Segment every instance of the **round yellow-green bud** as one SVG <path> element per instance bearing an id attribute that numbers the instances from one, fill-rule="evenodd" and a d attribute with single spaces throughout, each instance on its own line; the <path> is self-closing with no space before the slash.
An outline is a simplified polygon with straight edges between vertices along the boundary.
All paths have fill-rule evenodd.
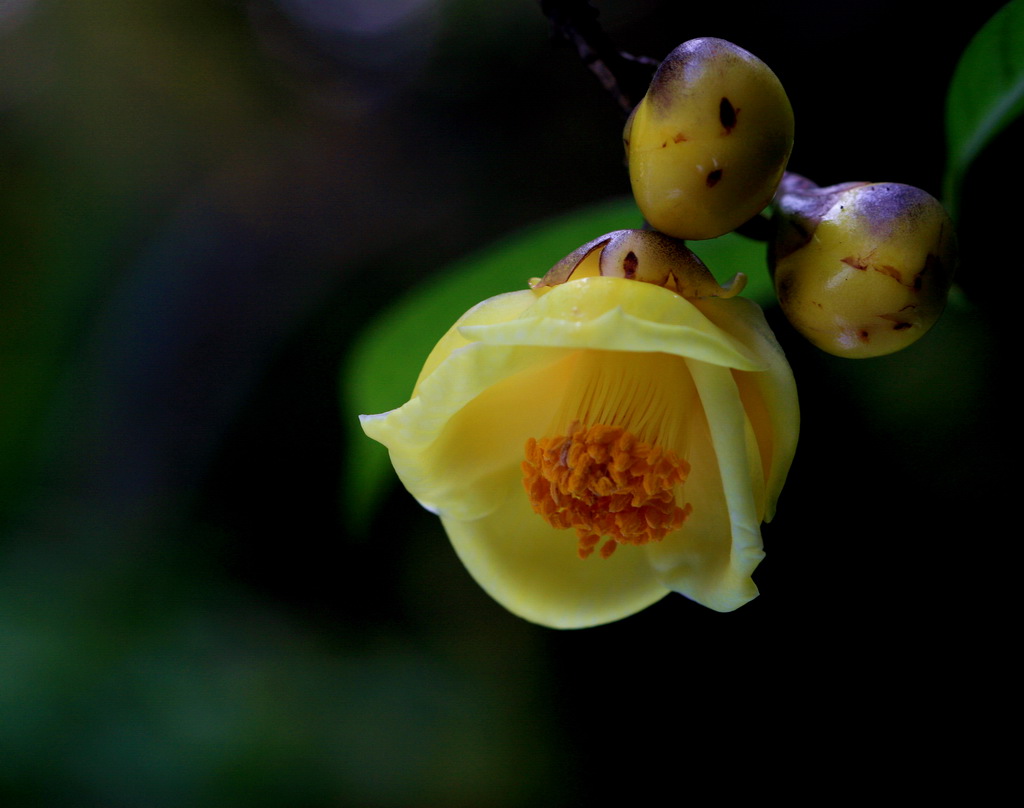
<path id="1" fill-rule="evenodd" d="M 833 355 L 855 358 L 874 357 L 892 353 L 914 343 L 935 323 L 945 306 L 958 256 L 953 224 L 939 201 L 919 188 L 896 183 L 854 183 L 819 189 L 798 177 L 777 200 L 778 228 L 770 259 L 779 304 L 794 327 L 816 346 Z"/>
<path id="2" fill-rule="evenodd" d="M 633 193 L 640 210 L 653 228 L 680 239 L 708 239 L 727 233 L 759 213 L 770 202 L 782 176 L 792 148 L 794 127 L 792 107 L 778 78 L 760 59 L 729 41 L 705 37 L 680 44 L 660 65 L 647 93 L 631 114 L 623 133 Z"/>

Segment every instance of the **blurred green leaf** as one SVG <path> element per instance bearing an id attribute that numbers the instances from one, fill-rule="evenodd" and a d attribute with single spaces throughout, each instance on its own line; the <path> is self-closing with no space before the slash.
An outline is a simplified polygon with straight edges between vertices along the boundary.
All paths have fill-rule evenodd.
<path id="1" fill-rule="evenodd" d="M 452 266 L 381 313 L 355 344 L 340 377 L 343 415 L 349 434 L 344 506 L 357 527 L 363 527 L 394 477 L 385 448 L 364 436 L 357 420 L 358 414 L 385 412 L 406 402 L 430 348 L 467 309 L 485 299 L 518 288 L 526 288 L 529 278 L 541 276 L 556 262 L 580 245 L 611 231 L 640 225 L 640 216 L 631 197 L 622 197 L 574 212 L 516 233 L 491 247 Z M 718 239 L 688 243 L 722 282 L 741 270 L 750 278 L 744 295 L 765 304 L 774 299 L 771 282 L 765 269 L 765 244 L 730 233 Z"/>
<path id="2" fill-rule="evenodd" d="M 962 55 L 954 73 L 947 98 L 946 113 L 947 141 L 947 165 L 944 183 L 944 202 L 955 219 L 958 200 L 964 176 L 970 164 L 985 146 L 1024 110 L 1024 0 L 1012 0 L 993 16 L 973 38 Z"/>

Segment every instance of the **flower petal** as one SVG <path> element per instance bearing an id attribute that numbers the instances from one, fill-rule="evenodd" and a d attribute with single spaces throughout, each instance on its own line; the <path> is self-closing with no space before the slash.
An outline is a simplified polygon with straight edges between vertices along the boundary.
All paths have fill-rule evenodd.
<path id="1" fill-rule="evenodd" d="M 454 351 L 470 343 L 460 332 L 460 328 L 465 325 L 484 325 L 502 322 L 516 318 L 537 301 L 537 294 L 529 290 L 522 290 L 495 296 L 479 303 L 463 314 L 438 342 L 428 356 L 414 386 L 413 397 L 417 393 L 419 384 L 428 376 Z"/>
<path id="2" fill-rule="evenodd" d="M 560 402 L 558 395 L 538 395 L 538 391 L 556 391 L 565 374 L 561 364 L 575 352 L 568 350 L 476 344 L 457 349 L 420 383 L 418 394 L 399 409 L 375 416 L 360 416 L 365 433 L 388 447 L 395 470 L 405 486 L 425 508 L 450 518 L 465 520 L 484 517 L 498 507 L 511 490 L 502 486 L 503 473 L 521 462 L 526 438 L 546 428 Z"/>
<path id="3" fill-rule="evenodd" d="M 691 472 L 683 489 L 685 499 L 694 505 L 693 513 L 681 530 L 658 545 L 650 545 L 647 551 L 655 570 L 665 586 L 717 611 L 732 611 L 757 596 L 751 574 L 764 555 L 748 466 L 746 420 L 737 387 L 729 369 L 690 360 L 688 364 L 699 393 L 705 418 L 691 418 L 690 446 L 687 458 L 691 465 Z"/>
<path id="4" fill-rule="evenodd" d="M 591 277 L 536 291 L 541 296 L 536 303 L 514 319 L 488 325 L 463 324 L 458 330 L 466 339 L 496 345 L 539 345 L 641 352 L 663 352 L 747 371 L 763 371 L 765 367 L 757 353 L 709 320 L 691 302 L 660 286 L 621 278 Z"/>
<path id="5" fill-rule="evenodd" d="M 622 548 L 607 559 L 597 558 L 582 560 L 576 554 L 576 537 L 573 532 L 553 528 L 531 510 L 527 496 L 510 496 L 488 517 L 472 521 L 442 518 L 445 528 L 459 557 L 477 582 L 496 600 L 512 612 L 530 621 L 554 628 L 583 628 L 617 620 L 646 608 L 668 593 L 668 589 L 659 582 L 644 553 Z M 517 466 L 499 483 L 522 493 L 521 475 Z"/>
<path id="6" fill-rule="evenodd" d="M 760 451 L 765 478 L 766 494 L 762 517 L 767 522 L 774 516 L 776 503 L 795 455 L 799 431 L 799 406 L 796 386 L 792 371 L 760 308 L 752 302 L 740 297 L 726 300 L 712 299 L 695 301 L 695 305 L 717 326 L 731 334 L 759 359 L 766 369 L 764 373 L 735 373 L 743 406 L 754 429 Z"/>

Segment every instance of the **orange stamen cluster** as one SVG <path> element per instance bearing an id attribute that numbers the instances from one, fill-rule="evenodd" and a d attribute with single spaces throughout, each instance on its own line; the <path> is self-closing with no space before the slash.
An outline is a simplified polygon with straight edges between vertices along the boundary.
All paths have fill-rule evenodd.
<path id="1" fill-rule="evenodd" d="M 524 484 L 534 511 L 557 529 L 576 528 L 580 559 L 591 555 L 603 536 L 609 539 L 601 548 L 600 553 L 605 559 L 621 544 L 640 545 L 659 540 L 681 527 L 692 510 L 692 506 L 678 507 L 674 488 L 685 481 L 690 469 L 689 464 L 671 451 L 643 442 L 622 427 L 597 424 L 588 428 L 574 424 L 569 434 L 526 441 L 526 459 L 522 464 Z"/>

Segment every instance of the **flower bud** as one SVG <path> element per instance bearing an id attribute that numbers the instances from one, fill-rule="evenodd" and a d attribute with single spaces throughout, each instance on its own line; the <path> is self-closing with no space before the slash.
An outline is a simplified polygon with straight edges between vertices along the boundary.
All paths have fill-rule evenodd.
<path id="1" fill-rule="evenodd" d="M 897 351 L 915 342 L 935 323 L 945 305 L 957 260 L 953 223 L 939 201 L 919 188 L 897 183 L 851 183 L 820 189 L 802 178 L 790 174 L 777 201 L 777 232 L 769 260 L 780 305 L 794 327 L 817 347 L 835 355 L 856 358 L 880 356 Z"/>
<path id="2" fill-rule="evenodd" d="M 738 273 L 724 285 L 720 285 L 705 264 L 682 242 L 655 231 L 635 230 L 621 230 L 606 234 L 585 244 L 558 262 L 540 279 L 531 284 L 532 288 L 552 286 L 590 276 L 618 277 L 663 286 L 688 299 L 709 298 L 729 298 L 741 293 L 748 279 L 744 273 Z"/>
<path id="3" fill-rule="evenodd" d="M 653 228 L 680 239 L 708 239 L 727 233 L 759 213 L 772 199 L 792 150 L 794 125 L 792 107 L 778 78 L 759 58 L 724 39 L 704 38 L 681 43 L 661 64 L 646 95 L 634 110 L 625 128 L 624 139 L 633 192 L 640 210 Z"/>

